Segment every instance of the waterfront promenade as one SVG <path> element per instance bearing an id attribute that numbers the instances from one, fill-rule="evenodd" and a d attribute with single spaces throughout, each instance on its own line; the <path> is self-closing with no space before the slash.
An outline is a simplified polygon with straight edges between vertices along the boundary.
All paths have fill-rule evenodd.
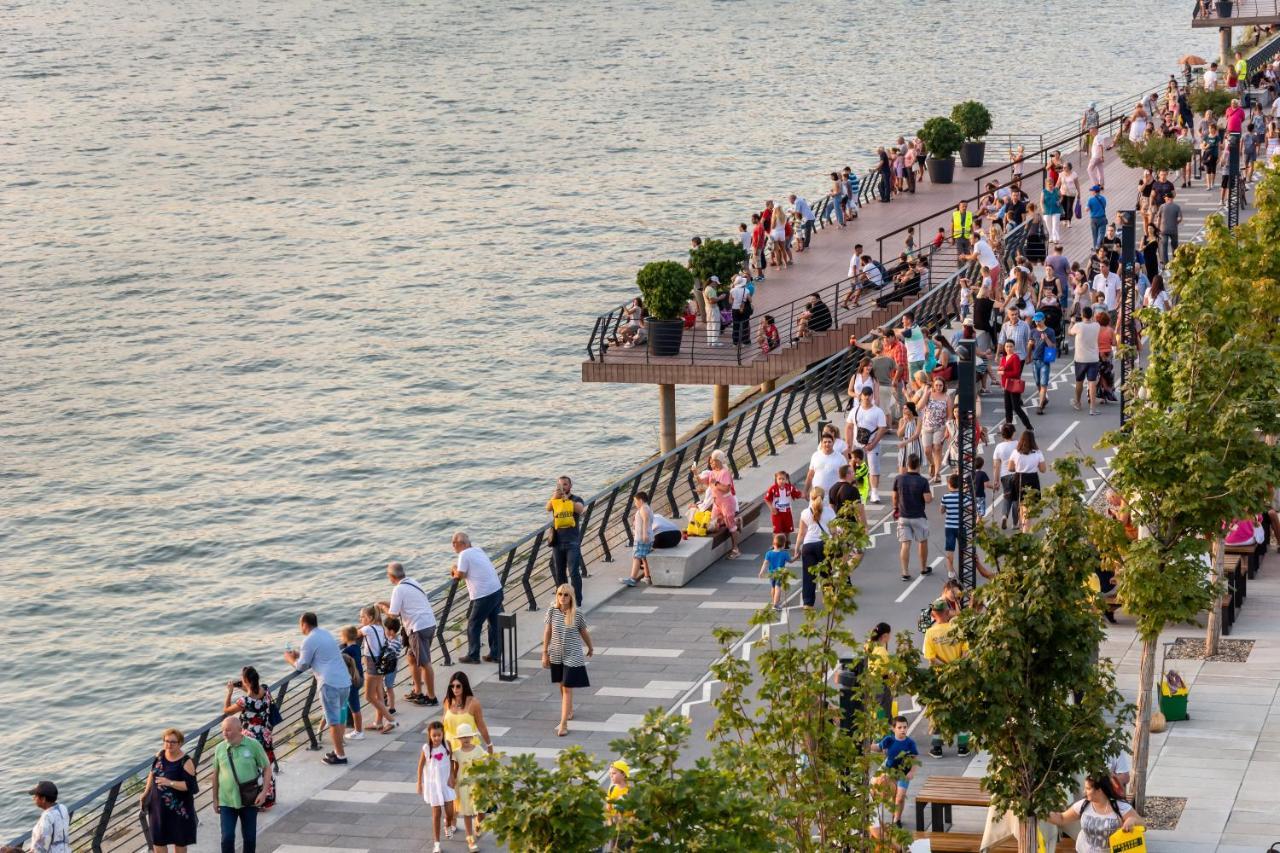
<path id="1" fill-rule="evenodd" d="M 655 706 L 686 713 L 694 723 L 696 752 L 713 715 L 709 702 L 716 688 L 706 671 L 719 652 L 710 634 L 716 625 L 744 625 L 748 614 L 765 602 L 766 588 L 755 577 L 767 535 L 758 532 L 744 541 L 742 559 L 719 561 L 685 588 L 622 588 L 616 583 L 628 556 L 620 552 L 613 563 L 594 562 L 585 589 L 585 607 L 598 654 L 588 667 L 593 686 L 574 697 L 577 714 L 567 738 L 553 734 L 559 706 L 547 673 L 537 667 L 541 612 L 520 611 L 521 679 L 513 684 L 498 683 L 493 667 L 467 667 L 499 751 L 508 754 L 526 753 L 550 762 L 566 745 L 577 744 L 605 760 L 611 757 L 607 746 Z M 1257 850 L 1259 839 L 1279 827 L 1261 806 L 1280 769 L 1280 711 L 1275 694 L 1280 635 L 1263 621 L 1280 590 L 1269 562 L 1250 592 L 1250 602 L 1232 636 L 1259 640 L 1248 663 L 1185 666 L 1193 687 L 1193 717 L 1153 740 L 1150 795 L 1189 797 L 1181 824 L 1170 833 L 1153 833 L 1151 849 L 1172 851 Z M 279 806 L 262 820 L 261 850 L 294 853 L 423 849 L 429 842 L 428 810 L 414 792 L 414 770 L 424 722 L 437 714 L 401 703 L 403 728 L 393 737 L 373 736 L 348 748 L 353 764 L 341 771 L 322 767 L 317 756 L 298 753 L 285 762 Z M 899 580 L 886 504 L 870 507 L 869 520 L 875 541 L 855 578 L 862 591 L 855 629 L 861 631 L 884 619 L 897 629 L 913 625 L 919 612 L 938 592 L 944 573 L 903 586 Z M 1117 407 L 1105 407 L 1103 417 L 1090 418 L 1069 409 L 1069 364 L 1056 371 L 1049 412 L 1035 422 L 1041 445 L 1054 457 L 1075 449 L 1090 450 L 1103 432 L 1116 425 Z M 812 450 L 812 435 L 800 434 L 797 443 L 755 469 L 744 470 L 738 491 L 752 494 L 775 469 L 800 469 Z M 1131 692 L 1138 653 L 1131 624 L 1122 616 L 1102 651 L 1120 664 L 1120 686 Z M 1184 239 L 1195 234 L 1206 215 L 1217 208 L 1217 191 L 1179 190 L 1186 217 Z M 1113 161 L 1107 163 L 1112 213 L 1129 205 L 1136 187 L 1136 175 Z M 960 759 L 950 753 L 941 760 L 925 759 L 923 773 L 979 773 L 984 758 Z M 1088 228 L 1077 226 L 1064 234 L 1068 258 L 1082 259 L 1087 248 Z M 987 396 L 982 419 L 989 428 L 1002 418 L 995 397 Z M 1208 777 L 1197 770 L 1209 754 L 1222 757 Z M 931 542 L 931 561 L 941 557 L 940 524 Z M 199 850 L 213 849 L 215 840 L 207 830 Z M 1169 635 L 1198 635 L 1197 630 L 1171 629 Z M 491 838 L 484 838 L 480 848 L 495 849 Z M 438 685 L 450 669 L 438 668 Z M 749 654 L 750 634 L 739 653 Z M 464 849 L 460 839 L 444 847 Z M 909 708 L 915 729 L 920 715 Z M 1106 453 L 1093 453 L 1104 465 Z"/>

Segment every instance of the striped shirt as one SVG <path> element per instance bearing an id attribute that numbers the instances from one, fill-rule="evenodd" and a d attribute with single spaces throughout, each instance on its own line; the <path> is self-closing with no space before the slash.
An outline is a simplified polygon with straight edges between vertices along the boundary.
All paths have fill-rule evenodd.
<path id="1" fill-rule="evenodd" d="M 575 608 L 573 626 L 566 627 L 564 613 L 559 607 L 552 607 L 547 610 L 544 623 L 551 626 L 551 636 L 547 651 L 550 662 L 554 664 L 562 664 L 569 667 L 585 667 L 585 662 L 581 632 L 587 625 L 581 611 Z"/>
<path id="2" fill-rule="evenodd" d="M 944 516 L 944 528 L 959 529 L 961 525 L 960 511 L 961 505 L 961 493 L 957 491 L 950 491 L 943 494 L 940 501 Z M 966 506 L 971 503 L 971 499 L 965 501 Z"/>

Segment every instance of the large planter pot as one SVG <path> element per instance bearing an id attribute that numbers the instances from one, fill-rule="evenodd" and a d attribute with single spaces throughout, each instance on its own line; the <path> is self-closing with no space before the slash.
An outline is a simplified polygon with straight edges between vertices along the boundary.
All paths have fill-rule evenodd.
<path id="1" fill-rule="evenodd" d="M 1231 18 L 1233 5 L 1232 0 L 1217 0 L 1215 5 L 1217 17 L 1222 18 Z"/>
<path id="2" fill-rule="evenodd" d="M 651 317 L 645 319 L 648 338 L 647 346 L 650 355 L 668 357 L 678 355 L 681 348 L 684 323 L 682 319 L 670 320 L 659 320 Z"/>
<path id="3" fill-rule="evenodd" d="M 949 184 L 953 182 L 955 163 L 955 157 L 940 159 L 929 157 L 926 162 L 927 169 L 931 183 L 937 184 Z"/>
<path id="4" fill-rule="evenodd" d="M 985 141 L 980 140 L 978 141 L 967 141 L 962 144 L 960 152 L 961 164 L 967 168 L 974 168 L 983 166 L 985 151 Z"/>

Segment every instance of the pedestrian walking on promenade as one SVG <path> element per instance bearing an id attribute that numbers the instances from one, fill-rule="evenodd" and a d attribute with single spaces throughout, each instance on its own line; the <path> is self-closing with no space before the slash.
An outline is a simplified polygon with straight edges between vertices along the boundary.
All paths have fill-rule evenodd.
<path id="1" fill-rule="evenodd" d="M 1016 448 L 1017 444 L 1013 437 L 1016 430 L 1012 423 L 1005 422 L 1000 427 L 1000 440 L 993 449 L 992 462 L 992 470 L 1000 485 L 1005 504 L 1001 516 L 1001 529 L 1007 529 L 1009 520 L 1018 518 L 1013 475 L 1007 472 L 1008 460 Z"/>
<path id="2" fill-rule="evenodd" d="M 1179 245 L 1179 227 L 1183 220 L 1182 208 L 1175 199 L 1175 191 L 1170 189 L 1168 196 L 1157 212 L 1157 219 L 1160 237 L 1160 264 L 1167 264 L 1176 251 Z"/>
<path id="3" fill-rule="evenodd" d="M 628 587 L 634 587 L 642 580 L 652 586 L 652 579 L 648 562 L 648 558 L 653 548 L 653 514 L 649 504 L 649 494 L 642 490 L 637 492 L 633 499 L 634 511 L 632 522 L 632 529 L 634 533 L 633 558 L 630 574 L 621 582 Z"/>
<path id="4" fill-rule="evenodd" d="M 1062 193 L 1056 177 L 1048 182 L 1042 192 L 1041 199 L 1042 215 L 1048 230 L 1048 239 L 1053 242 L 1060 240 L 1059 224 L 1064 212 L 1062 204 Z"/>
<path id="5" fill-rule="evenodd" d="M 1019 524 L 1023 532 L 1029 532 L 1030 517 L 1026 511 L 1025 496 L 1028 491 L 1040 492 L 1041 486 L 1039 475 L 1047 470 L 1044 454 L 1038 448 L 1034 432 L 1028 428 L 1020 437 L 1017 445 L 1006 463 L 1006 472 L 1014 477 L 1013 485 L 1014 489 L 1013 501 L 1019 508 Z"/>
<path id="6" fill-rule="evenodd" d="M 907 458 L 907 472 L 897 477 L 893 485 L 892 501 L 894 516 L 897 520 L 897 537 L 899 544 L 899 558 L 903 582 L 910 581 L 911 577 L 909 568 L 911 544 L 916 542 L 921 566 L 920 575 L 932 574 L 932 569 L 928 564 L 928 545 L 929 529 L 925 506 L 933 500 L 929 481 L 919 474 L 920 458 L 913 454 Z"/>
<path id="7" fill-rule="evenodd" d="M 1046 314 L 1038 310 L 1032 317 L 1034 326 L 1030 334 L 1032 367 L 1038 395 L 1038 404 L 1037 413 L 1043 416 L 1048 400 L 1048 388 L 1050 380 L 1051 365 L 1056 361 L 1058 346 L 1056 332 L 1046 324 Z"/>
<path id="8" fill-rule="evenodd" d="M 829 205 L 825 214 L 825 218 L 829 222 L 833 214 L 840 229 L 844 229 L 846 225 L 845 218 L 845 185 L 839 173 L 832 171 L 829 176 L 832 182 Z"/>
<path id="9" fill-rule="evenodd" d="M 1075 210 L 1078 200 L 1080 186 L 1078 174 L 1074 171 L 1073 164 L 1069 161 L 1064 164 L 1063 171 L 1058 180 L 1058 184 L 1061 194 L 1062 221 L 1067 229 L 1071 228 L 1071 223 L 1075 217 Z"/>
<path id="10" fill-rule="evenodd" d="M 1087 164 L 1087 174 L 1092 183 L 1105 187 L 1105 175 L 1104 168 L 1107 137 L 1100 135 L 1095 135 L 1090 146 L 1090 158 Z"/>
<path id="11" fill-rule="evenodd" d="M 318 618 L 314 612 L 304 612 L 300 618 L 299 627 L 304 639 L 300 652 L 290 649 L 285 651 L 284 660 L 300 672 L 312 670 L 317 683 L 323 711 L 334 749 L 321 759 L 327 764 L 346 765 L 344 739 L 346 728 L 346 712 L 352 680 L 337 641 L 331 633 L 318 627 Z"/>
<path id="12" fill-rule="evenodd" d="M 239 715 L 243 731 L 261 744 L 274 768 L 276 761 L 273 746 L 273 729 L 279 718 L 279 712 L 270 691 L 262 685 L 259 674 L 253 666 L 247 666 L 242 669 L 240 679 L 228 683 L 223 713 Z M 267 792 L 267 797 L 263 806 L 264 810 L 273 807 L 275 800 L 274 784 Z M 241 696 L 233 698 L 235 690 L 241 691 Z"/>
<path id="13" fill-rule="evenodd" d="M 483 739 L 484 748 L 491 754 L 493 750 L 492 739 L 486 724 L 481 703 L 474 694 L 467 675 L 464 671 L 459 670 L 451 677 L 444 702 L 442 720 L 450 747 L 456 750 L 460 744 L 460 730 L 468 726 L 479 732 Z"/>
<path id="14" fill-rule="evenodd" d="M 445 839 L 451 839 L 454 833 L 454 807 L 456 799 L 455 789 L 457 766 L 453 758 L 451 749 L 445 739 L 443 725 L 436 719 L 428 724 L 426 741 L 421 750 L 417 770 L 417 792 L 431 808 L 433 835 L 433 853 L 440 853 L 442 831 Z"/>
<path id="15" fill-rule="evenodd" d="M 1051 813 L 1047 819 L 1056 826 L 1063 826 L 1075 821 L 1080 821 L 1080 832 L 1076 840 L 1075 850 L 1079 853 L 1111 853 L 1110 835 L 1121 829 L 1131 829 L 1144 824 L 1141 815 L 1122 799 L 1124 793 L 1113 789 L 1107 773 L 1095 773 L 1086 776 L 1084 786 L 1084 797 L 1062 812 Z"/>
<path id="16" fill-rule="evenodd" d="M 1097 415 L 1097 402 L 1099 371 L 1099 339 L 1101 327 L 1094 319 L 1094 310 L 1086 304 L 1081 310 L 1081 319 L 1073 323 L 1067 333 L 1073 336 L 1073 347 L 1075 382 L 1073 409 L 1079 412 L 1084 382 L 1088 382 L 1089 415 Z"/>
<path id="17" fill-rule="evenodd" d="M 1089 188 L 1091 194 L 1087 204 L 1090 221 L 1093 248 L 1097 248 L 1102 245 L 1103 240 L 1106 235 L 1107 219 L 1107 199 L 1102 194 L 1103 185 L 1098 182 Z"/>
<path id="18" fill-rule="evenodd" d="M 221 853 L 235 853 L 235 835 L 237 822 L 240 826 L 243 853 L 256 853 L 257 818 L 259 809 L 265 801 L 272 782 L 272 767 L 263 748 L 255 739 L 246 737 L 237 717 L 227 717 L 222 723 L 223 742 L 218 745 L 214 753 L 211 783 L 214 794 L 214 811 L 220 817 Z"/>
<path id="19" fill-rule="evenodd" d="M 390 601 L 378 602 L 379 611 L 400 619 L 404 629 L 413 691 L 406 696 L 407 700 L 417 705 L 432 706 L 437 705 L 433 668 L 431 661 L 431 648 L 437 627 L 437 622 L 429 596 L 419 582 L 408 577 L 402 563 L 392 562 L 387 565 L 387 577 L 393 588 Z"/>
<path id="20" fill-rule="evenodd" d="M 931 667 L 944 666 L 961 658 L 969 652 L 967 643 L 955 637 L 951 606 L 945 599 L 938 599 L 931 604 L 930 613 L 933 624 L 925 631 L 922 654 L 929 662 Z M 944 742 L 942 738 L 936 731 L 930 718 L 931 744 L 929 754 L 936 758 L 942 757 Z M 962 757 L 968 754 L 969 734 L 961 731 L 957 738 L 957 755 Z"/>
<path id="21" fill-rule="evenodd" d="M 561 717 L 555 733 L 563 738 L 568 732 L 568 724 L 573 716 L 572 690 L 590 686 L 585 661 L 593 655 L 593 646 L 583 614 L 573 603 L 572 592 L 568 585 L 562 585 L 555 591 L 555 597 L 548 608 L 544 621 L 542 665 L 550 670 L 552 684 L 559 684 L 561 699 Z"/>
<path id="22" fill-rule="evenodd" d="M 889 203 L 892 184 L 892 165 L 888 154 L 885 148 L 881 147 L 877 149 L 879 182 L 879 200 L 884 203 Z"/>
<path id="23" fill-rule="evenodd" d="M 370 605 L 361 609 L 359 618 L 360 652 L 364 682 L 364 695 L 367 702 L 375 711 L 374 727 L 382 734 L 391 734 L 399 726 L 387 710 L 384 677 L 387 671 L 394 672 L 396 659 L 386 632 L 379 621 L 377 605 Z"/>
<path id="24" fill-rule="evenodd" d="M 57 803 L 58 795 L 57 785 L 50 781 L 40 781 L 28 791 L 34 803 L 42 812 L 30 835 L 29 850 L 33 853 L 72 853 L 68 841 L 70 826 L 70 813 L 66 807 Z M 0 853 L 24 853 L 22 846 L 0 846 Z"/>
<path id="25" fill-rule="evenodd" d="M 199 790 L 194 762 L 183 751 L 184 735 L 177 728 L 168 728 L 162 734 L 162 747 L 153 760 L 140 801 L 147 818 L 154 853 L 166 853 L 171 845 L 176 853 L 184 853 L 187 847 L 196 844 L 198 823 L 194 799 Z"/>
<path id="26" fill-rule="evenodd" d="M 501 655 L 501 636 L 497 618 L 502 611 L 503 591 L 501 581 L 490 559 L 481 548 L 473 546 L 466 532 L 458 531 L 452 536 L 452 547 L 458 558 L 450 571 L 453 579 L 465 581 L 471 605 L 467 628 L 468 654 L 458 659 L 461 664 L 475 664 L 480 662 L 481 642 L 481 631 L 487 625 L 489 653 L 482 658 L 487 662 L 498 662 Z"/>
<path id="27" fill-rule="evenodd" d="M 810 498 L 808 506 L 802 511 L 795 545 L 792 551 L 792 559 L 800 558 L 802 566 L 801 582 L 802 604 L 805 608 L 813 608 L 816 601 L 816 583 L 811 570 L 824 559 L 824 548 L 823 537 L 829 534 L 831 523 L 837 518 L 834 510 L 827 504 L 825 490 L 819 486 L 813 486 L 809 493 Z"/>
<path id="28" fill-rule="evenodd" d="M 580 520 L 585 511 L 585 505 L 571 490 L 571 483 L 567 477 L 560 477 L 545 508 L 552 515 L 551 528 L 552 570 L 556 585 L 571 583 L 578 606 L 582 604 L 582 587 L 580 542 L 581 538 Z"/>
<path id="29" fill-rule="evenodd" d="M 1023 407 L 1022 394 L 1025 389 L 1025 383 L 1021 376 L 1023 368 L 1023 357 L 1015 350 L 1015 340 L 1006 339 L 1003 346 L 1004 351 L 1000 361 L 1000 379 L 1004 395 L 1005 423 L 1012 423 L 1015 415 L 1022 421 L 1026 429 L 1031 429 L 1032 425 Z"/>

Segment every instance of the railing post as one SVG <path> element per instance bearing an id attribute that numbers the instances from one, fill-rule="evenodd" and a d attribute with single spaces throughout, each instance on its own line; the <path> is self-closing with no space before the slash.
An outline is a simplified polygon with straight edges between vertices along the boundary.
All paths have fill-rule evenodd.
<path id="1" fill-rule="evenodd" d="M 110 790 L 98 820 L 98 824 L 93 835 L 91 846 L 93 853 L 101 853 L 103 841 L 117 800 L 120 792 L 121 783 L 117 782 Z M 148 844 L 151 845 L 151 838 L 145 817 L 142 817 L 143 825 Z M 140 810 L 141 814 L 145 814 L 145 810 Z"/>
<path id="2" fill-rule="evenodd" d="M 456 578 L 450 586 L 438 619 L 436 635 L 445 666 L 452 665 L 451 655 L 445 637 L 445 629 L 448 624 L 456 598 L 458 583 Z M 514 556 L 514 548 L 509 553 L 509 562 Z"/>
<path id="3" fill-rule="evenodd" d="M 611 550 L 608 543 L 606 533 L 608 525 L 616 500 L 618 493 L 617 486 L 610 491 L 608 502 L 606 505 L 605 514 L 598 531 L 598 536 L 604 555 L 604 562 L 612 562 Z"/>
<path id="4" fill-rule="evenodd" d="M 794 403 L 797 391 L 793 385 L 788 396 L 788 401 L 783 413 L 782 424 L 787 437 L 788 444 L 795 444 L 796 441 L 789 422 L 791 409 Z"/>
<path id="5" fill-rule="evenodd" d="M 734 478 L 740 478 L 740 474 L 734 453 L 746 413 L 742 413 L 737 416 L 735 427 L 728 448 L 726 452 Z"/>
<path id="6" fill-rule="evenodd" d="M 209 731 L 207 728 L 201 732 L 195 749 L 191 755 L 191 759 L 194 765 L 198 768 L 201 760 L 204 749 L 207 743 Z"/>
<path id="7" fill-rule="evenodd" d="M 678 453 L 666 489 L 666 494 L 668 498 L 670 511 L 677 517 L 681 514 L 675 495 L 674 490 L 677 479 L 684 466 L 683 464 L 688 448 L 687 446 L 682 446 Z"/>
<path id="8" fill-rule="evenodd" d="M 782 399 L 782 393 L 776 393 L 765 428 L 766 441 L 769 447 L 769 452 L 771 456 L 776 456 L 778 452 L 773 436 L 773 422 Z"/>
<path id="9" fill-rule="evenodd" d="M 622 522 L 627 538 L 627 543 L 629 547 L 634 546 L 635 537 L 625 508 L 622 517 Z M 626 502 L 627 507 L 631 506 L 638 491 L 640 486 L 640 477 L 638 474 L 633 480 L 631 491 Z"/>
<path id="10" fill-rule="evenodd" d="M 531 612 L 538 610 L 530 579 L 535 566 L 538 553 L 544 537 L 541 530 L 539 534 L 534 537 L 530 555 L 521 579 L 527 598 L 528 608 Z"/>
<path id="11" fill-rule="evenodd" d="M 307 748 L 312 751 L 317 751 L 321 749 L 318 737 L 311 719 L 311 714 L 317 691 L 317 682 L 313 676 L 302 711 L 302 720 L 309 742 Z"/>
<path id="12" fill-rule="evenodd" d="M 759 467 L 759 462 L 757 454 L 754 447 L 754 438 L 757 426 L 765 404 L 756 406 L 750 429 L 749 428 L 747 439 L 747 449 L 751 459 L 752 467 Z"/>

